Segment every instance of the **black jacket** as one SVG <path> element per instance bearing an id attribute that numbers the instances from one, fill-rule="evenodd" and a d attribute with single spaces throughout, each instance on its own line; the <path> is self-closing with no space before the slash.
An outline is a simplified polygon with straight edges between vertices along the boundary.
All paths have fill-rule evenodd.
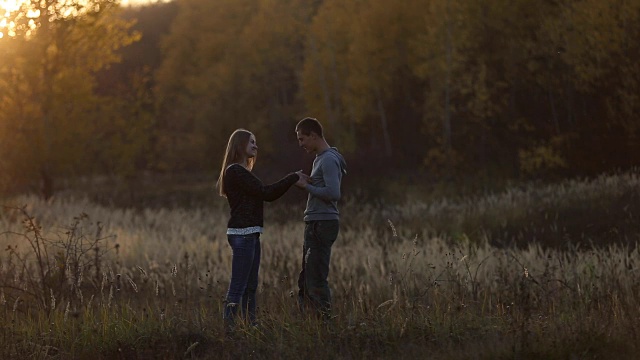
<path id="1" fill-rule="evenodd" d="M 256 226 L 263 226 L 263 206 L 264 201 L 274 201 L 283 195 L 299 178 L 297 174 L 291 173 L 275 183 L 268 185 L 264 185 L 260 179 L 244 167 L 238 164 L 233 164 L 225 170 L 224 179 L 224 183 L 225 191 L 230 208 L 231 217 L 228 222 L 228 228 L 244 228 Z"/>

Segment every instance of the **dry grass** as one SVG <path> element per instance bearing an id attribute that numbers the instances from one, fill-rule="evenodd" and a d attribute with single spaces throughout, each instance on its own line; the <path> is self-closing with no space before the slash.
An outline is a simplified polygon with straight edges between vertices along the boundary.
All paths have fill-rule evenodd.
<path id="1" fill-rule="evenodd" d="M 343 207 L 343 228 L 334 248 L 330 278 L 333 294 L 335 319 L 330 327 L 299 317 L 295 310 L 295 294 L 303 228 L 301 220 L 274 221 L 275 216 L 292 214 L 291 207 L 270 206 L 266 231 L 262 238 L 263 249 L 259 295 L 260 329 L 244 329 L 232 340 L 223 338 L 221 309 L 230 271 L 230 252 L 224 233 L 227 217 L 224 206 L 216 202 L 211 208 L 126 210 L 100 206 L 87 200 L 69 199 L 46 203 L 30 196 L 13 199 L 10 205 L 28 204 L 25 209 L 42 228 L 41 238 L 49 245 L 66 246 L 71 235 L 101 249 L 101 257 L 77 262 L 82 270 L 80 278 L 70 276 L 49 293 L 32 250 L 33 235 L 22 227 L 20 213 L 10 209 L 0 215 L 0 230 L 12 232 L 0 235 L 0 246 L 13 248 L 0 258 L 2 289 L 0 304 L 2 358 L 257 358 L 440 358 L 445 359 L 633 358 L 638 350 L 639 254 L 635 243 L 640 232 L 629 226 L 622 241 L 581 248 L 576 246 L 549 246 L 542 242 L 496 247 L 496 243 L 506 244 L 518 236 L 504 229 L 532 227 L 538 233 L 563 221 L 547 216 L 547 223 L 531 221 L 543 209 L 588 209 L 593 219 L 610 212 L 623 213 L 633 221 L 638 214 L 635 202 L 623 209 L 614 208 L 621 198 L 637 200 L 638 178 L 633 173 L 591 180 L 568 182 L 555 187 L 516 189 L 485 197 L 428 205 L 413 201 L 400 206 L 369 206 L 349 199 Z M 84 212 L 89 218 L 73 219 Z"/>

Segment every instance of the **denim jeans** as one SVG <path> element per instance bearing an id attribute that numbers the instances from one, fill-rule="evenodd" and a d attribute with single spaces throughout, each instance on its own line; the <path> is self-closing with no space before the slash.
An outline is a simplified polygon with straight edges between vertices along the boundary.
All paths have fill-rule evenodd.
<path id="1" fill-rule="evenodd" d="M 298 280 L 298 301 L 302 312 L 304 313 L 307 307 L 311 307 L 314 311 L 316 315 L 326 320 L 330 318 L 331 304 L 331 292 L 328 284 L 328 280 L 331 251 L 331 247 L 337 238 L 339 230 L 339 220 L 322 220 L 320 221 L 306 221 L 304 236 L 302 267 Z"/>
<path id="2" fill-rule="evenodd" d="M 225 302 L 224 315 L 225 324 L 228 330 L 232 329 L 235 325 L 239 307 L 240 314 L 244 319 L 248 318 L 251 324 L 255 324 L 256 320 L 256 292 L 258 285 L 258 277 L 261 255 L 260 232 L 246 235 L 227 235 L 229 244 L 232 249 L 232 271 L 231 278 Z"/>

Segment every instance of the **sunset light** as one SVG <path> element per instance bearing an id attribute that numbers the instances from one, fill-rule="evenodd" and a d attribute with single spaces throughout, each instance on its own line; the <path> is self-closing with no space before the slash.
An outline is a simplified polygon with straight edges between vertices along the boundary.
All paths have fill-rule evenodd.
<path id="1" fill-rule="evenodd" d="M 20 0 L 0 0 L 0 10 L 7 12 L 13 11 L 18 9 L 21 2 Z"/>
<path id="2" fill-rule="evenodd" d="M 12 37 L 16 35 L 16 24 L 11 19 L 15 16 L 15 12 L 19 10 L 22 5 L 29 2 L 29 0 L 0 0 L 0 39 L 7 37 Z M 148 4 L 148 3 L 159 2 L 152 0 L 121 0 L 120 4 L 124 6 Z M 72 6 L 68 6 L 66 10 L 61 12 L 62 16 L 74 16 L 78 11 Z M 39 11 L 29 11 L 27 14 L 27 18 L 35 18 L 39 16 Z M 31 30 L 35 29 L 35 23 L 31 22 L 30 21 L 29 26 Z M 64 8 L 65 6 L 64 2 L 59 2 L 56 7 L 60 6 Z"/>
<path id="3" fill-rule="evenodd" d="M 0 0 L 0 39 L 8 35 L 13 37 L 11 27 L 12 29 L 13 23 L 7 19 L 9 19 L 12 13 L 19 9 L 22 4 L 28 2 L 28 0 Z M 149 3 L 158 2 L 157 0 L 121 0 L 120 4 L 124 6 L 145 4 Z"/>
<path id="4" fill-rule="evenodd" d="M 7 36 L 15 36 L 14 29 L 13 29 L 15 24 L 9 20 L 13 12 L 19 9 L 24 0 L 0 0 L 0 39 L 1 39 Z"/>

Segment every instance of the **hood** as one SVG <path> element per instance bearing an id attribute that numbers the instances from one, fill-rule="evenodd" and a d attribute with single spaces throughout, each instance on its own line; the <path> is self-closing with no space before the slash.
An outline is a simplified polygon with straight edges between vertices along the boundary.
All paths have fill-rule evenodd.
<path id="1" fill-rule="evenodd" d="M 347 167 L 346 162 L 343 156 L 339 152 L 337 148 L 335 147 L 331 147 L 326 151 L 331 154 L 338 159 L 340 166 L 342 174 L 345 175 L 347 174 Z"/>

